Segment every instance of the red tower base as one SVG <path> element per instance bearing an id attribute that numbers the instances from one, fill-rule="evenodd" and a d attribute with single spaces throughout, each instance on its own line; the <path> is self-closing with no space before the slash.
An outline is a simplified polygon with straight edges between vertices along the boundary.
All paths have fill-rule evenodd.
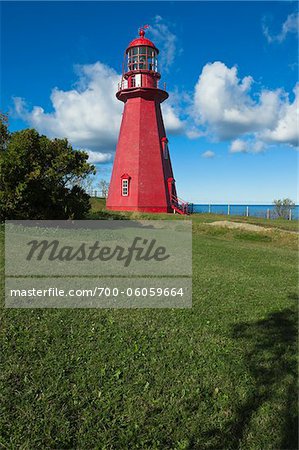
<path id="1" fill-rule="evenodd" d="M 171 195 L 176 195 L 174 182 L 169 190 L 169 179 L 173 180 L 172 170 L 160 105 L 169 95 L 160 89 L 142 88 L 118 91 L 117 97 L 125 103 L 124 110 L 120 132 L 106 206 L 108 210 L 149 212 L 156 213 L 165 213 L 172 212 L 171 201 Z"/>

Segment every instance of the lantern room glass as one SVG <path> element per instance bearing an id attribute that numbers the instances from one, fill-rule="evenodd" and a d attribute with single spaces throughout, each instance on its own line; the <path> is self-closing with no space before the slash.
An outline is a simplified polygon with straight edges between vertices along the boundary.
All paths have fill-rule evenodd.
<path id="1" fill-rule="evenodd" d="M 153 48 L 145 46 L 137 46 L 129 49 L 127 56 L 128 71 L 143 70 L 147 70 L 156 72 L 158 71 L 157 60 L 157 52 Z"/>

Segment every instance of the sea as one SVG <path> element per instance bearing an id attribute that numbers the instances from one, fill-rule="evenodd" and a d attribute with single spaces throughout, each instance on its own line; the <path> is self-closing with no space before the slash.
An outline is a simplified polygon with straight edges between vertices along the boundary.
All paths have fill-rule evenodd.
<path id="1" fill-rule="evenodd" d="M 277 218 L 277 214 L 275 210 L 275 206 L 272 204 L 259 205 L 245 204 L 205 204 L 193 204 L 193 213 L 210 213 L 228 215 L 250 216 L 264 218 Z M 288 218 L 295 220 L 299 220 L 299 205 L 296 205 L 292 210 L 291 214 Z"/>

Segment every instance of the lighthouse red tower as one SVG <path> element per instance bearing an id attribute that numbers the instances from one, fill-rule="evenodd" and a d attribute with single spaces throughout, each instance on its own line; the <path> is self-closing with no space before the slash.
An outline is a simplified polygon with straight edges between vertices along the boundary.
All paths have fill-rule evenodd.
<path id="1" fill-rule="evenodd" d="M 124 109 L 106 207 L 110 210 L 123 210 L 157 212 L 170 212 L 174 210 L 183 214 L 187 212 L 188 207 L 177 198 L 176 190 L 168 147 L 168 143 L 163 122 L 160 104 L 168 98 L 168 93 L 157 86 L 161 77 L 158 71 L 157 60 L 159 51 L 151 41 L 145 37 L 144 27 L 139 30 L 139 38 L 132 41 L 126 50 L 125 57 L 125 65 L 116 97 L 124 103 Z"/>

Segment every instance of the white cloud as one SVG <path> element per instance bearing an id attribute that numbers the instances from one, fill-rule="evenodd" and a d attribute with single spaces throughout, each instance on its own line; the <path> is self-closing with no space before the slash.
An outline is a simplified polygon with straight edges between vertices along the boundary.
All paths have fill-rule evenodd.
<path id="1" fill-rule="evenodd" d="M 167 72 L 173 63 L 177 50 L 177 38 L 175 34 L 171 31 L 168 25 L 161 16 L 157 15 L 154 20 L 154 24 L 150 26 L 148 33 L 152 35 L 152 36 L 156 46 L 160 49 L 159 60 L 159 66 L 162 72 L 164 71 Z"/>
<path id="2" fill-rule="evenodd" d="M 107 153 L 95 152 L 90 150 L 86 150 L 89 156 L 89 162 L 92 163 L 104 163 L 111 162 L 113 158 L 113 154 L 109 153 Z"/>
<path id="3" fill-rule="evenodd" d="M 240 79 L 237 75 L 237 67 L 230 68 L 220 61 L 206 64 L 203 69 L 195 88 L 192 114 L 197 126 L 205 129 L 214 139 L 223 140 L 237 139 L 243 136 L 255 137 L 259 141 L 269 141 L 294 145 L 298 134 L 298 127 L 296 127 L 296 101 L 290 104 L 288 94 L 281 89 L 273 91 L 264 89 L 254 97 L 250 94 L 254 80 L 250 75 Z M 233 151 L 246 151 L 242 149 Z"/>
<path id="4" fill-rule="evenodd" d="M 245 152 L 259 153 L 271 144 L 288 144 L 292 146 L 298 145 L 298 86 L 294 91 L 294 101 L 282 88 L 274 91 L 263 89 L 253 97 L 251 90 L 254 84 L 253 78 L 249 76 L 239 79 L 236 67 L 229 68 L 223 62 L 213 62 L 205 65 L 196 85 L 190 113 L 190 97 L 186 94 L 172 93 L 169 100 L 162 104 L 162 108 L 165 126 L 169 134 L 185 133 L 192 140 L 204 135 L 214 140 L 233 140 L 230 149 L 230 153 Z M 47 112 L 40 106 L 35 106 L 30 110 L 23 99 L 15 98 L 15 109 L 18 116 L 40 132 L 52 137 L 67 137 L 74 147 L 87 149 L 93 162 L 104 163 L 112 160 L 119 131 L 123 105 L 115 96 L 120 76 L 115 70 L 97 61 L 96 64 L 77 66 L 78 80 L 71 90 L 53 89 L 50 97 L 53 107 L 53 112 Z"/>
<path id="5" fill-rule="evenodd" d="M 235 139 L 237 140 L 232 141 L 230 148 L 230 152 L 233 153 L 245 153 L 248 151 L 247 148 L 247 144 L 246 142 L 239 139 Z"/>
<path id="6" fill-rule="evenodd" d="M 209 150 L 208 150 L 204 152 L 203 152 L 201 156 L 205 158 L 210 159 L 215 157 L 215 153 L 213 151 Z"/>
<path id="7" fill-rule="evenodd" d="M 245 140 L 237 139 L 231 142 L 230 149 L 229 148 L 230 153 L 259 153 L 264 151 L 265 149 L 265 145 L 262 141 L 254 140 Z"/>
<path id="8" fill-rule="evenodd" d="M 184 127 L 184 123 L 182 122 L 178 116 L 175 111 L 175 109 L 172 105 L 165 103 L 161 104 L 162 110 L 163 118 L 167 132 L 174 134 L 178 134 L 182 132 Z"/>
<path id="9" fill-rule="evenodd" d="M 33 111 L 28 111 L 20 99 L 15 100 L 16 110 L 23 119 L 40 132 L 52 137 L 67 137 L 73 145 L 88 148 L 94 151 L 105 152 L 111 150 L 115 144 L 120 122 L 123 104 L 115 98 L 115 93 L 120 76 L 112 69 L 102 63 L 98 62 L 92 65 L 77 66 L 78 81 L 73 89 L 66 91 L 54 88 L 50 97 L 53 107 L 53 112 L 47 113 L 41 106 L 34 106 Z"/>
<path id="10" fill-rule="evenodd" d="M 288 97 L 284 103 L 280 108 L 278 121 L 272 129 L 266 129 L 260 132 L 260 137 L 266 141 L 280 143 L 286 143 L 295 146 L 299 146 L 299 84 L 297 84 L 294 90 L 294 101 L 290 104 Z"/>
<path id="11" fill-rule="evenodd" d="M 255 153 L 259 153 L 264 151 L 266 148 L 267 147 L 265 143 L 261 141 L 257 140 L 254 142 L 253 142 L 250 148 L 251 152 Z"/>
<path id="12" fill-rule="evenodd" d="M 190 127 L 192 128 L 186 130 L 186 134 L 189 139 L 194 140 L 192 139 L 197 139 L 202 136 L 204 135 L 204 133 L 198 130 L 194 127 Z"/>
<path id="13" fill-rule="evenodd" d="M 288 34 L 293 33 L 298 33 L 298 13 L 293 13 L 289 15 L 288 16 L 286 20 L 282 25 L 281 31 L 277 34 L 271 34 L 269 28 L 266 24 L 264 19 L 262 26 L 263 32 L 263 33 L 269 43 L 275 42 L 279 42 L 279 43 L 283 42 L 286 38 Z"/>
<path id="14" fill-rule="evenodd" d="M 41 106 L 34 106 L 32 110 L 28 109 L 24 100 L 20 98 L 14 98 L 16 114 L 31 126 L 50 137 L 67 137 L 73 146 L 88 149 L 92 162 L 105 162 L 110 161 L 116 145 L 123 109 L 123 103 L 116 99 L 115 95 L 121 76 L 116 71 L 100 62 L 94 64 L 77 66 L 78 80 L 73 89 L 64 91 L 57 88 L 53 89 L 50 97 L 54 112 L 46 112 Z M 169 133 L 177 133 L 183 130 L 183 124 L 172 105 L 166 103 L 163 106 L 165 127 Z"/>

